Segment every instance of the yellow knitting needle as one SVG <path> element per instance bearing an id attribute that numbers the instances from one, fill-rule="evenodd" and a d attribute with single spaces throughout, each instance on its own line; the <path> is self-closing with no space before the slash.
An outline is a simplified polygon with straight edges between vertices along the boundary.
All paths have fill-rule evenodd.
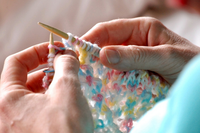
<path id="1" fill-rule="evenodd" d="M 39 25 L 51 32 L 67 40 L 68 40 L 69 37 L 68 34 L 65 33 L 53 27 L 47 25 L 40 22 L 38 22 Z"/>
<path id="2" fill-rule="evenodd" d="M 54 45 L 53 34 L 54 33 L 50 33 L 50 35 L 49 44 Z M 52 46 L 50 49 L 49 47 L 49 54 L 51 54 L 55 55 L 55 50 Z M 50 66 L 50 69 L 53 69 L 53 66 Z M 50 58 L 52 58 L 51 56 Z"/>
<path id="3" fill-rule="evenodd" d="M 69 36 L 66 32 L 65 34 L 64 32 L 57 29 L 48 25 L 44 24 L 40 22 L 38 22 L 39 25 L 51 32 L 59 36 L 60 37 L 65 39 L 68 40 Z M 73 35 L 72 38 L 71 42 L 74 43 L 76 40 Z M 77 44 L 78 45 L 81 43 L 78 41 Z M 87 49 L 87 44 L 86 47 Z"/>
<path id="4" fill-rule="evenodd" d="M 57 35 L 62 38 L 66 39 L 67 41 L 69 39 L 69 35 L 66 33 L 64 33 L 64 32 L 57 29 L 48 25 L 44 24 L 40 22 L 38 22 L 39 25 L 51 32 Z M 71 41 L 73 44 L 76 40 L 74 36 L 73 35 Z M 96 48 L 98 49 L 98 52 L 95 54 L 94 55 L 98 57 L 99 57 L 99 54 L 100 48 Z M 88 49 L 86 48 L 90 46 L 88 44 L 87 43 L 86 46 L 84 49 Z M 79 40 L 76 44 L 77 45 L 81 44 L 80 43 Z"/>

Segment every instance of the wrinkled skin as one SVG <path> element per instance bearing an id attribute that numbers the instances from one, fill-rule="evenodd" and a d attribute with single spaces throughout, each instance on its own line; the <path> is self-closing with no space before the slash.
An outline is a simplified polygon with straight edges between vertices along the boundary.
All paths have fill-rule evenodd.
<path id="1" fill-rule="evenodd" d="M 173 84 L 176 79 L 183 68 L 188 61 L 200 52 L 200 48 L 166 28 L 161 22 L 153 18 L 141 17 L 142 18 L 126 19 L 120 19 L 107 22 L 100 23 L 96 25 L 82 37 L 82 38 L 97 44 L 103 48 L 100 52 L 100 59 L 103 64 L 108 67 L 115 69 L 124 71 L 128 71 L 136 69 L 141 69 L 153 71 L 157 73 L 162 76 L 165 80 L 171 84 Z M 111 55 L 113 52 L 110 50 L 115 50 L 118 54 Z M 113 62 L 109 61 L 113 58 Z M 109 59 L 106 57 L 110 57 Z"/>
<path id="2" fill-rule="evenodd" d="M 36 45 L 19 53 L 10 56 L 6 59 L 4 67 L 1 78 L 0 101 L 0 131 L 3 133 L 93 133 L 93 122 L 91 114 L 86 100 L 81 91 L 79 82 L 78 77 L 79 63 L 77 59 L 76 54 L 72 51 L 68 50 L 63 54 L 58 54 L 54 60 L 55 74 L 53 81 L 48 90 L 43 94 L 44 90 L 42 86 L 42 79 L 44 75 L 42 71 L 40 70 L 31 74 L 26 74 L 31 70 L 35 68 L 39 65 L 47 62 L 48 48 L 47 50 L 48 43 L 44 43 L 42 44 Z M 59 46 L 63 46 L 60 42 L 54 43 Z"/>
<path id="3" fill-rule="evenodd" d="M 44 90 L 42 87 L 42 79 L 44 75 L 42 70 L 29 74 L 27 73 L 41 64 L 47 63 L 47 57 L 48 51 L 47 47 L 48 43 L 43 43 L 32 47 L 16 54 L 10 56 L 6 59 L 3 71 L 1 77 L 0 102 L 0 131 L 7 133 L 15 132 L 18 133 L 50 133 L 93 133 L 93 125 L 92 116 L 86 100 L 83 95 L 80 88 L 80 83 L 78 79 L 78 74 L 79 64 L 75 52 L 68 50 L 62 54 L 58 54 L 54 60 L 55 76 L 48 90 L 43 94 Z M 81 38 L 96 43 L 103 48 L 100 52 L 100 59 L 103 64 L 108 67 L 119 70 L 126 71 L 137 69 L 151 70 L 159 74 L 167 81 L 171 84 L 176 80 L 180 72 L 189 60 L 199 53 L 200 49 L 199 47 L 194 45 L 187 40 L 179 36 L 168 29 L 161 23 L 157 20 L 152 18 L 136 18 L 132 19 L 121 19 L 97 24 Z M 62 46 L 62 44 L 56 41 L 55 45 Z M 113 51 L 117 51 L 115 55 Z"/>

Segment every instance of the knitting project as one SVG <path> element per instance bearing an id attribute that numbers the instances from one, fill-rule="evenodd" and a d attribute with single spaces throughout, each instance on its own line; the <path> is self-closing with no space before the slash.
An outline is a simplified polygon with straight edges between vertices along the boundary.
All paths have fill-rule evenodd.
<path id="1" fill-rule="evenodd" d="M 170 86 L 161 78 L 157 75 L 151 72 L 142 70 L 134 70 L 127 72 L 119 71 L 108 68 L 102 65 L 98 57 L 100 49 L 98 45 L 82 40 L 75 36 L 69 33 L 67 33 L 69 37 L 68 40 L 63 39 L 63 43 L 65 44 L 66 48 L 71 48 L 73 50 L 79 53 L 80 68 L 78 73 L 81 84 L 81 88 L 85 97 L 86 97 L 93 117 L 95 133 L 128 133 L 134 126 L 138 122 L 136 122 L 141 116 L 155 105 L 159 101 L 165 98 L 167 93 Z M 43 80 L 44 86 L 47 90 L 52 79 L 54 72 L 52 65 L 56 52 L 48 55 L 49 69 L 45 71 L 46 75 Z M 54 45 L 50 44 L 48 49 L 64 50 L 65 48 L 59 48 Z"/>

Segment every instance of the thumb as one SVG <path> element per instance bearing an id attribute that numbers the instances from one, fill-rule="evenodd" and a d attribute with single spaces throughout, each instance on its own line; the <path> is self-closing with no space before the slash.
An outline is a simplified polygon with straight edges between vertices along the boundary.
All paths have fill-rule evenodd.
<path id="1" fill-rule="evenodd" d="M 73 93 L 77 93 L 77 89 L 79 93 L 80 89 L 80 85 L 78 77 L 79 66 L 79 62 L 77 58 L 77 56 L 74 51 L 70 50 L 66 50 L 62 55 L 60 54 L 56 55 L 55 59 L 54 60 L 54 66 L 55 72 L 53 80 L 50 86 L 49 85 L 48 93 L 54 98 L 55 98 L 60 101 L 67 101 L 63 99 L 69 97 L 67 96 Z"/>
<path id="2" fill-rule="evenodd" d="M 127 46 L 108 46 L 103 48 L 100 52 L 100 59 L 103 65 L 104 64 L 106 66 L 110 68 L 119 70 L 124 71 L 128 71 L 137 69 L 157 71 L 162 69 L 161 65 L 163 65 L 165 59 L 166 61 L 167 51 L 169 46 L 165 45 L 156 46 L 152 47 L 148 46 L 140 46 L 131 45 Z"/>

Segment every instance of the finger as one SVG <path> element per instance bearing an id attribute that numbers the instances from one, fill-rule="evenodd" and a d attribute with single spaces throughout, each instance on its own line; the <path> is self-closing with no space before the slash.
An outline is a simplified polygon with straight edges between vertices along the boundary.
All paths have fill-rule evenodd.
<path id="1" fill-rule="evenodd" d="M 41 64 L 43 64 L 47 62 L 48 48 L 48 44 L 50 43 L 43 43 L 31 47 L 18 53 L 14 54 L 10 56 L 5 60 L 5 64 L 2 72 L 1 81 L 2 83 L 6 83 L 6 85 L 20 85 L 19 88 L 21 88 L 21 85 L 24 86 L 26 85 L 27 75 L 27 73 L 31 70 L 35 68 Z M 59 46 L 63 46 L 64 45 L 60 42 L 56 42 L 55 45 Z"/>
<path id="2" fill-rule="evenodd" d="M 162 45 L 153 47 L 141 46 L 131 46 L 133 45 L 125 46 L 108 46 L 103 48 L 100 52 L 100 59 L 103 65 L 104 65 L 110 68 L 115 69 L 122 71 L 129 71 L 138 69 L 141 70 L 150 70 L 158 73 L 165 77 L 165 76 L 169 75 L 169 73 L 165 73 L 170 71 L 170 74 L 176 73 L 180 71 L 176 69 L 179 68 L 183 67 L 185 63 L 185 59 L 180 59 L 180 56 L 182 52 L 181 49 L 175 49 L 177 48 L 166 44 L 167 45 Z M 179 60 L 176 59 L 179 57 Z"/>
<path id="3" fill-rule="evenodd" d="M 32 73 L 28 75 L 28 77 L 26 85 L 29 90 L 36 93 L 43 93 L 45 90 L 43 86 L 42 87 L 43 83 L 43 80 L 41 79 L 43 79 L 45 75 L 43 71 L 45 70 L 43 69 L 44 70 L 39 70 Z"/>
<path id="4" fill-rule="evenodd" d="M 103 48 L 100 52 L 100 59 L 101 61 L 104 65 L 109 67 L 115 69 L 126 71 L 137 69 L 152 69 L 156 67 L 153 67 L 158 65 L 157 60 L 161 60 L 159 59 L 162 58 L 162 52 L 158 51 L 161 50 L 163 51 L 161 47 L 150 47 L 138 46 L 134 46 L 128 45 L 130 46 L 108 46 Z"/>
<path id="5" fill-rule="evenodd" d="M 102 23 L 100 23 L 96 25 L 89 31 L 84 35 L 83 34 L 82 39 L 98 44 L 101 47 L 111 45 L 119 45 L 123 44 L 128 45 L 151 46 L 153 46 L 161 44 L 168 43 L 169 39 L 168 35 L 168 31 L 164 25 L 162 23 L 155 19 L 146 17 L 140 17 L 142 18 L 126 19 L 120 19 Z"/>
<path id="6" fill-rule="evenodd" d="M 57 100 L 61 101 L 70 95 L 76 95 L 73 93 L 80 93 L 80 85 L 78 77 L 79 66 L 79 62 L 77 58 L 77 56 L 74 51 L 70 50 L 66 50 L 64 54 L 58 54 L 54 60 L 54 64 L 55 74 L 52 82 L 49 88 L 47 93 L 52 97 Z"/>

